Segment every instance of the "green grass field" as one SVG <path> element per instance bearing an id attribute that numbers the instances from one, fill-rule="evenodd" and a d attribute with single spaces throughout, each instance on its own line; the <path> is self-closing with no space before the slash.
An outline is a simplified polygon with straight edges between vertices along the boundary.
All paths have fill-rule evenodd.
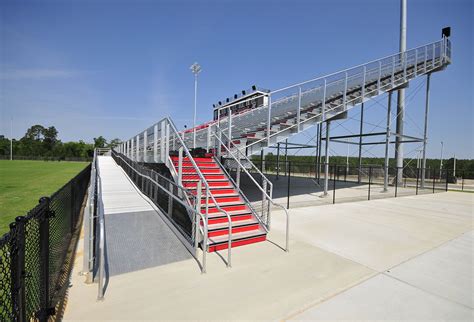
<path id="1" fill-rule="evenodd" d="M 9 223 L 13 221 L 16 216 L 24 215 L 37 204 L 40 197 L 50 195 L 59 189 L 83 169 L 87 166 L 86 162 L 23 161 L 17 160 L 12 161 L 6 160 L 0 160 L 0 236 L 8 230 Z"/>

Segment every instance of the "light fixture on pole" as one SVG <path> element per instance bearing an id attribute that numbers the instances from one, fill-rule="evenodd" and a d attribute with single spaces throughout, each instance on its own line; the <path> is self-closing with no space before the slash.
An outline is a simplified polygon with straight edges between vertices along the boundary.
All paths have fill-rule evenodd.
<path id="1" fill-rule="evenodd" d="M 190 68 L 192 72 L 195 76 L 195 87 L 194 104 L 194 108 L 193 127 L 193 148 L 196 148 L 196 123 L 197 103 L 197 85 L 198 75 L 201 71 L 202 70 L 200 65 L 196 62 L 194 64 L 190 66 Z"/>

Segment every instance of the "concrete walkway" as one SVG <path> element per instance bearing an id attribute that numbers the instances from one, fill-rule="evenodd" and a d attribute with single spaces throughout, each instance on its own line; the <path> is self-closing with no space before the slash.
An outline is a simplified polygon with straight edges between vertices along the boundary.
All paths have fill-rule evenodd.
<path id="1" fill-rule="evenodd" d="M 284 217 L 281 212 L 273 211 L 272 228 L 268 242 L 237 248 L 233 252 L 233 268 L 227 269 L 219 256 L 211 254 L 208 259 L 208 274 L 200 274 L 195 260 L 186 260 L 113 277 L 114 287 L 103 302 L 96 302 L 96 285 L 87 285 L 74 273 L 65 320 L 270 320 L 295 319 L 347 320 L 384 319 L 399 320 L 442 319 L 472 321 L 473 268 L 472 241 L 474 194 L 450 192 L 438 194 L 291 209 L 291 253 L 284 253 L 278 246 L 284 243 Z"/>

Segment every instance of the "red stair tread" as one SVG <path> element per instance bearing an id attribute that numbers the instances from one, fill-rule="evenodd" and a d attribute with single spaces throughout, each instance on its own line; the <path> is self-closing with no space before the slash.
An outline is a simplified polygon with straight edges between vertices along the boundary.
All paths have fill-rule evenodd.
<path id="1" fill-rule="evenodd" d="M 253 217 L 252 218 L 238 221 L 236 222 L 232 222 L 232 227 L 240 227 L 245 225 L 258 224 L 260 222 Z M 228 229 L 228 221 L 221 223 L 209 224 L 208 226 L 208 230 Z"/>

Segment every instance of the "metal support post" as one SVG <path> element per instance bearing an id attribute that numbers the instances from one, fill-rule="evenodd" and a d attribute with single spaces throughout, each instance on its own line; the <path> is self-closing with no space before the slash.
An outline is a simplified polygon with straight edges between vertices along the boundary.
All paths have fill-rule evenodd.
<path id="1" fill-rule="evenodd" d="M 323 93 L 322 108 L 322 121 L 324 122 L 326 119 L 326 93 L 327 81 L 328 80 L 324 79 Z"/>
<path id="2" fill-rule="evenodd" d="M 236 173 L 236 183 L 238 188 L 240 188 L 241 171 L 241 169 L 239 163 L 237 166 Z"/>
<path id="3" fill-rule="evenodd" d="M 197 183 L 196 198 L 196 212 L 200 213 L 201 211 L 202 188 L 202 183 L 200 179 Z M 200 225 L 200 217 L 197 213 L 195 216 L 195 223 L 194 246 L 196 250 L 198 246 L 199 227 Z"/>
<path id="4" fill-rule="evenodd" d="M 287 184 L 287 209 L 289 209 L 290 205 L 290 196 L 291 178 L 291 161 L 288 169 Z"/>
<path id="5" fill-rule="evenodd" d="M 279 180 L 280 161 L 280 144 L 278 141 L 277 146 L 277 157 L 276 161 L 277 159 L 276 172 L 276 180 Z"/>
<path id="6" fill-rule="evenodd" d="M 288 171 L 288 139 L 286 139 L 285 142 L 285 176 L 287 175 Z"/>
<path id="7" fill-rule="evenodd" d="M 371 194 L 371 184 L 372 172 L 372 168 L 370 165 L 369 170 L 369 175 L 368 190 L 368 200 L 370 200 Z"/>
<path id="8" fill-rule="evenodd" d="M 166 121 L 162 121 L 160 124 L 160 160 L 163 164 L 164 163 L 166 162 L 165 153 L 165 135 Z"/>
<path id="9" fill-rule="evenodd" d="M 425 188 L 426 168 L 426 158 L 427 136 L 428 125 L 429 103 L 429 98 L 430 82 L 430 78 L 431 74 L 428 74 L 427 77 L 426 89 L 425 106 L 424 127 L 423 143 L 422 158 L 422 163 L 421 184 L 421 188 L 423 189 Z"/>
<path id="10" fill-rule="evenodd" d="M 178 151 L 178 185 L 181 186 L 182 186 L 182 182 L 183 166 L 183 147 L 181 146 Z"/>
<path id="11" fill-rule="evenodd" d="M 140 162 L 140 153 L 139 155 L 140 146 L 139 141 L 140 143 L 139 136 L 138 134 L 136 137 L 136 161 L 139 162 Z"/>
<path id="12" fill-rule="evenodd" d="M 363 136 L 363 132 L 364 112 L 364 103 L 362 103 L 361 106 L 360 128 L 359 144 L 358 159 L 358 183 L 361 183 L 361 179 L 362 179 L 361 175 L 362 165 L 362 150 Z"/>
<path id="13" fill-rule="evenodd" d="M 212 125 L 209 125 L 207 128 L 207 146 L 206 151 L 209 153 L 210 152 L 211 144 L 212 126 Z"/>
<path id="14" fill-rule="evenodd" d="M 169 158 L 170 140 L 170 124 L 166 124 L 165 141 L 165 158 L 164 163 L 167 165 L 169 165 Z"/>
<path id="15" fill-rule="evenodd" d="M 339 166 L 335 165 L 335 171 L 333 183 L 333 204 L 335 204 L 335 200 L 336 196 L 335 198 L 336 188 L 336 172 L 338 175 L 338 167 Z"/>
<path id="16" fill-rule="evenodd" d="M 324 192 L 324 196 L 327 196 L 328 194 L 329 166 L 329 152 L 330 132 L 330 121 L 326 122 L 326 131 L 325 150 L 325 173 Z"/>
<path id="17" fill-rule="evenodd" d="M 388 98 L 387 117 L 386 136 L 385 145 L 385 153 L 384 174 L 384 187 L 383 191 L 386 192 L 388 191 L 389 171 L 389 145 L 390 137 L 391 115 L 391 106 L 392 96 L 392 92 L 391 90 L 388 94 Z"/>
<path id="18" fill-rule="evenodd" d="M 267 146 L 270 146 L 270 139 L 271 121 L 271 95 L 269 95 L 268 98 L 268 107 L 267 124 Z"/>
<path id="19" fill-rule="evenodd" d="M 153 140 L 153 160 L 156 164 L 158 161 L 158 124 L 155 124 L 154 126 L 153 135 L 154 139 Z"/>
<path id="20" fill-rule="evenodd" d="M 21 216 L 15 218 L 15 223 L 10 224 L 10 230 L 14 230 L 15 232 L 12 239 L 11 252 L 11 277 L 12 283 L 11 287 L 12 297 L 12 303 L 15 308 L 15 321 L 26 322 L 26 307 L 25 280 L 25 218 Z"/>
<path id="21" fill-rule="evenodd" d="M 302 94 L 301 87 L 299 87 L 298 90 L 298 99 L 297 116 L 297 132 L 301 131 L 300 130 L 300 123 L 301 105 L 301 98 Z"/>
<path id="22" fill-rule="evenodd" d="M 148 136 L 147 130 L 146 129 L 143 133 L 143 162 L 147 163 L 147 148 L 148 140 L 147 136 Z"/>
<path id="23" fill-rule="evenodd" d="M 344 110 L 347 110 L 346 101 L 347 103 L 347 96 L 348 80 L 348 74 L 349 73 L 345 72 L 345 83 L 344 87 L 343 102 Z"/>

